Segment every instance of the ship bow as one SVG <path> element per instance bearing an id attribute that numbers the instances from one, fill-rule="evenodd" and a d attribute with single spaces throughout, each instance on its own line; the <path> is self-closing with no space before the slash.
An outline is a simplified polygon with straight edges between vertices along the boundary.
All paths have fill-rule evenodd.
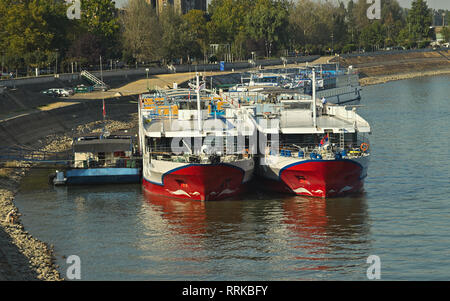
<path id="1" fill-rule="evenodd" d="M 163 185 L 152 183 L 144 179 L 144 186 L 151 192 L 168 196 L 173 197 L 204 201 L 209 200 L 215 200 L 234 195 L 242 191 L 243 187 L 244 171 L 236 166 L 222 164 L 216 165 L 191 164 L 165 173 L 162 178 Z"/>
<path id="2" fill-rule="evenodd" d="M 361 191 L 363 186 L 364 172 L 364 167 L 359 163 L 352 160 L 315 160 L 292 164 L 283 168 L 280 172 L 280 180 L 288 187 L 290 191 L 298 195 L 321 197 L 333 197 Z"/>

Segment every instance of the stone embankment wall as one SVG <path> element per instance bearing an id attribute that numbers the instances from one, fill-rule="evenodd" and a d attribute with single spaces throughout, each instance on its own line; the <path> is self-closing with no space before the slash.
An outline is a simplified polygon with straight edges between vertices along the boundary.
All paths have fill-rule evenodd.
<path id="1" fill-rule="evenodd" d="M 42 141 L 40 140 L 49 135 L 56 134 L 61 134 L 71 132 L 73 128 L 79 125 L 94 121 L 100 121 L 103 119 L 102 112 L 102 100 L 91 100 L 88 101 L 47 111 L 34 112 L 0 122 L 0 147 L 4 147 L 16 145 L 38 146 Z M 129 96 L 118 99 L 109 99 L 105 100 L 106 111 L 108 119 L 115 119 L 124 120 L 128 119 L 130 114 L 137 112 L 136 96 Z"/>
<path id="2" fill-rule="evenodd" d="M 351 65 L 359 71 L 362 85 L 378 84 L 390 81 L 424 76 L 450 74 L 450 50 L 443 49 L 429 50 L 403 51 L 382 52 L 359 54 L 345 55 L 333 58 L 332 62 L 338 62 L 343 66 L 347 67 Z"/>

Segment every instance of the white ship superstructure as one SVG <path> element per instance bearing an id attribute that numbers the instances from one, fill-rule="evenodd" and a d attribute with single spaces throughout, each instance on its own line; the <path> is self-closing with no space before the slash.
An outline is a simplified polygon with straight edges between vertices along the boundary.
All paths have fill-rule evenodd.
<path id="1" fill-rule="evenodd" d="M 151 193 L 167 196 L 185 198 L 195 200 L 213 200 L 237 194 L 244 190 L 245 186 L 253 176 L 254 166 L 254 158 L 250 149 L 250 140 L 254 133 L 255 129 L 245 108 L 237 108 L 222 100 L 219 96 L 199 90 L 174 90 L 164 92 L 158 95 L 141 95 L 139 102 L 139 116 L 141 147 L 143 158 L 143 185 Z"/>

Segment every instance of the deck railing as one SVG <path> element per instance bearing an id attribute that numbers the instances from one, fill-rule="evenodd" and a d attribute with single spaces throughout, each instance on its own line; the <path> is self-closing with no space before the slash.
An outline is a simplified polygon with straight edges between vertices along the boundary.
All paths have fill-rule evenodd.
<path id="1" fill-rule="evenodd" d="M 110 159 L 90 160 L 76 160 L 68 161 L 68 165 L 73 168 L 85 168 L 83 169 L 90 168 L 140 168 L 142 165 L 142 157 L 133 157 L 131 158 L 123 158 L 111 160 Z"/>
<path id="2" fill-rule="evenodd" d="M 367 156 L 370 152 L 368 140 L 358 140 L 358 142 L 345 142 L 342 148 L 338 143 L 330 143 L 323 146 L 319 144 L 292 143 L 280 144 L 278 149 L 267 147 L 265 154 L 266 155 L 285 157 L 312 159 L 330 159 L 334 158 L 337 159 L 349 157 L 349 158 L 356 157 Z"/>

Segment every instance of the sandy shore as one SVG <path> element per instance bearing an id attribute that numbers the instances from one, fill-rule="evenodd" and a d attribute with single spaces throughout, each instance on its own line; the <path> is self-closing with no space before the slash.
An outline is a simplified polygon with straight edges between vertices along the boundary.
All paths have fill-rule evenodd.
<path id="1" fill-rule="evenodd" d="M 6 168 L 0 168 L 0 281 L 11 280 L 24 280 L 28 281 L 37 280 L 57 281 L 64 280 L 58 271 L 58 267 L 55 263 L 55 255 L 53 250 L 53 246 L 40 241 L 32 236 L 25 228 L 19 219 L 18 223 L 11 225 L 5 221 L 6 216 L 10 210 L 14 210 L 19 211 L 14 204 L 14 197 L 18 191 L 21 179 L 32 166 L 28 163 L 20 162 L 6 162 Z M 41 150 L 59 152 L 70 149 L 72 140 L 69 135 L 53 135 L 47 137 Z M 114 120 L 106 120 L 106 129 L 111 132 L 119 130 L 134 128 L 136 125 L 137 113 L 132 116 L 131 120 L 127 122 Z M 98 121 L 78 126 L 76 132 L 81 133 L 95 132 L 99 133 L 104 125 L 101 121 Z"/>

